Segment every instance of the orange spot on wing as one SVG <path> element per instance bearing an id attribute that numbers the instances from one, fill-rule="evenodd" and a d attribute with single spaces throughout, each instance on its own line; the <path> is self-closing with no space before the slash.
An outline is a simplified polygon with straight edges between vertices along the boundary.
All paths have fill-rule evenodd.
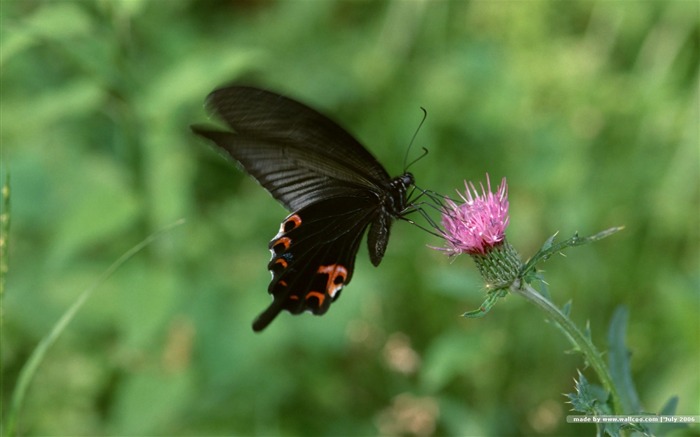
<path id="1" fill-rule="evenodd" d="M 320 266 L 317 271 L 319 274 L 327 274 L 328 278 L 326 288 L 327 293 L 332 297 L 334 297 L 338 291 L 342 289 L 345 283 L 347 276 L 347 269 L 343 266 L 339 264 L 332 264 L 325 266 Z"/>
<path id="2" fill-rule="evenodd" d="M 279 253 L 283 251 L 285 251 L 290 248 L 291 243 L 291 239 L 287 237 L 281 237 L 275 241 L 273 245 L 273 249 L 275 253 Z M 279 244 L 283 246 L 283 248 L 278 250 L 278 249 Z"/>
<path id="3" fill-rule="evenodd" d="M 298 227 L 302 222 L 301 217 L 297 214 L 292 214 L 283 221 L 280 225 L 278 236 L 283 235 L 288 232 Z"/>
<path id="4" fill-rule="evenodd" d="M 301 218 L 298 214 L 294 214 L 290 216 L 283 222 L 281 231 L 286 232 L 288 232 L 298 227 L 302 222 Z"/>
<path id="5" fill-rule="evenodd" d="M 319 302 L 318 306 L 321 307 L 325 299 L 325 294 L 315 291 L 309 291 L 304 299 L 308 300 L 312 297 L 316 297 L 317 298 Z"/>

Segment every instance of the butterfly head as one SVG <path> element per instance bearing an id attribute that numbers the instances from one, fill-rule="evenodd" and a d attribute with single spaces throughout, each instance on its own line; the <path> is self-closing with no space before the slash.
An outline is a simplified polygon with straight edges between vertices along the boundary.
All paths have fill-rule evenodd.
<path id="1" fill-rule="evenodd" d="M 410 186 L 414 185 L 415 181 L 414 177 L 410 172 L 406 172 L 402 175 L 394 178 L 390 181 L 390 188 L 388 192 L 391 196 L 388 203 L 388 212 L 393 216 L 399 216 L 401 213 L 407 206 L 407 198 L 406 194 Z"/>
<path id="2" fill-rule="evenodd" d="M 415 184 L 415 179 L 412 173 L 408 172 L 405 172 L 405 173 L 397 178 L 404 187 L 406 188 L 411 185 Z"/>

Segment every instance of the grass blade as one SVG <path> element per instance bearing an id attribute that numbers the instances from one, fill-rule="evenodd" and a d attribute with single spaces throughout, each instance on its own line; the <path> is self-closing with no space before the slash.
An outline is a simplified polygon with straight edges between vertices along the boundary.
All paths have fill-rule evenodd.
<path id="1" fill-rule="evenodd" d="M 13 391 L 10 407 L 6 420 L 5 436 L 13 437 L 15 425 L 22 404 L 32 379 L 49 349 L 68 325 L 82 306 L 98 287 L 102 284 L 127 261 L 162 234 L 184 223 L 184 219 L 181 219 L 153 233 L 127 251 L 108 267 L 102 275 L 90 286 L 82 292 L 71 306 L 65 312 L 47 335 L 40 342 L 34 350 L 20 372 L 17 383 Z"/>

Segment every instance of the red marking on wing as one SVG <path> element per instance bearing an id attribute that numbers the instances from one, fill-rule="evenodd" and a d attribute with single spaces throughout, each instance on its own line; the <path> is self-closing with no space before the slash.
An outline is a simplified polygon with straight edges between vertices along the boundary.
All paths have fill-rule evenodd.
<path id="1" fill-rule="evenodd" d="M 283 222 L 283 227 L 282 229 L 285 233 L 290 231 L 298 227 L 302 222 L 301 218 L 298 214 L 294 214 L 290 216 Z"/>
<path id="2" fill-rule="evenodd" d="M 287 237 L 281 237 L 275 241 L 273 245 L 273 249 L 276 254 L 278 254 L 284 251 L 288 250 L 291 244 L 291 239 Z M 282 248 L 278 248 L 281 244 Z"/>
<path id="3" fill-rule="evenodd" d="M 318 299 L 319 303 L 318 302 L 318 307 L 322 306 L 326 296 L 324 293 L 322 293 L 315 291 L 309 291 L 306 295 L 305 299 L 308 300 L 314 297 Z"/>
<path id="4" fill-rule="evenodd" d="M 347 275 L 347 269 L 343 266 L 339 264 L 332 264 L 325 266 L 320 266 L 317 271 L 319 274 L 327 274 L 328 278 L 326 287 L 326 291 L 332 298 L 343 288 Z"/>
<path id="5" fill-rule="evenodd" d="M 278 232 L 277 237 L 281 236 L 300 226 L 302 222 L 301 217 L 297 214 L 292 214 L 285 219 L 281 224 Z"/>

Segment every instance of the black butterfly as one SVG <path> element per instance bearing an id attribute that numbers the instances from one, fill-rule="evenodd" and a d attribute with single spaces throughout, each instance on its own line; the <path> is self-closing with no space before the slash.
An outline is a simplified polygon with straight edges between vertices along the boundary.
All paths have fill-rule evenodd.
<path id="1" fill-rule="evenodd" d="M 209 110 L 223 119 L 234 132 L 220 131 L 192 126 L 194 132 L 212 141 L 225 151 L 292 213 L 284 219 L 277 234 L 268 245 L 273 255 L 268 267 L 273 276 L 267 291 L 273 296 L 273 302 L 253 323 L 253 330 L 261 331 L 284 309 L 295 315 L 307 310 L 317 315 L 324 314 L 339 296 L 341 290 L 351 279 L 356 255 L 364 232 L 369 226 L 368 243 L 371 262 L 377 267 L 384 256 L 393 219 L 402 217 L 410 207 L 406 190 L 415 182 L 411 173 L 391 179 L 383 167 L 356 139 L 334 122 L 303 104 L 268 91 L 249 87 L 233 86 L 216 90 L 207 97 L 206 104 Z"/>

